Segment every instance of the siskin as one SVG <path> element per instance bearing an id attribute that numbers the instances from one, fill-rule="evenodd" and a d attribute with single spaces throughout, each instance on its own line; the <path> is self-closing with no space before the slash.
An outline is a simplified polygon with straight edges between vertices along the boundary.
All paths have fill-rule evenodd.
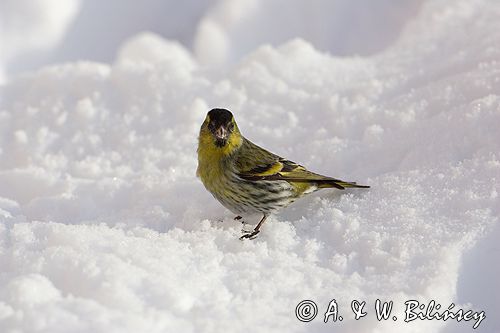
<path id="1" fill-rule="evenodd" d="M 206 188 L 221 204 L 237 215 L 235 219 L 242 219 L 239 215 L 261 213 L 263 217 L 252 232 L 243 230 L 244 234 L 240 239 L 253 239 L 258 234 L 263 223 L 270 214 L 285 207 L 297 199 L 318 189 L 329 188 L 343 189 L 348 188 L 369 188 L 369 186 L 358 185 L 354 182 L 348 182 L 314 173 L 295 163 L 272 153 L 258 146 L 247 139 L 241 134 L 231 112 L 225 109 L 212 109 L 208 113 L 200 129 L 198 151 L 198 162 L 197 175 L 201 180 Z"/>

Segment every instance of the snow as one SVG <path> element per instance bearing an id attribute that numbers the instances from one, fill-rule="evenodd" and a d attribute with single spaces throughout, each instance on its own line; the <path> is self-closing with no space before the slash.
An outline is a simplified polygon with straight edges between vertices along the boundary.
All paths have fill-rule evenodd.
<path id="1" fill-rule="evenodd" d="M 38 52 L 39 56 L 44 57 L 44 54 L 57 45 L 63 37 L 66 30 L 76 15 L 80 4 L 80 0 L 69 0 L 61 3 L 56 0 L 42 0 L 34 2 L 27 0 L 2 0 L 0 3 L 0 43 L 2 47 L 0 54 L 0 82 L 6 79 L 5 66 L 10 63 L 15 62 L 17 58 L 27 57 L 31 53 Z"/>
<path id="2" fill-rule="evenodd" d="M 372 15 L 383 22 L 370 32 L 370 21 L 338 42 L 347 17 L 366 17 L 361 5 L 338 1 L 311 2 L 309 7 L 295 0 L 277 21 L 268 13 L 284 6 L 281 1 L 212 1 L 197 7 L 188 1 L 181 11 L 188 16 L 170 14 L 174 23 L 189 16 L 190 38 L 173 34 L 177 40 L 164 38 L 157 33 L 141 31 L 121 43 L 112 62 L 99 61 L 97 52 L 77 62 L 61 50 L 71 17 L 87 5 L 69 1 L 56 19 L 39 16 L 58 29 L 41 29 L 37 40 L 47 36 L 47 44 L 31 43 L 10 49 L 0 60 L 5 82 L 0 89 L 0 332 L 214 332 L 225 331 L 360 332 L 470 332 L 474 322 L 403 320 L 405 300 L 418 299 L 487 313 L 477 332 L 498 332 L 500 304 L 498 252 L 500 200 L 500 94 L 500 8 L 495 1 L 477 0 L 406 2 L 386 12 L 388 1 Z M 321 173 L 373 186 L 370 190 L 321 191 L 301 200 L 267 221 L 257 240 L 239 242 L 241 224 L 207 193 L 195 175 L 197 133 L 208 109 L 221 106 L 232 110 L 241 130 L 250 140 Z M 28 72 L 18 76 L 9 61 L 29 49 L 50 49 L 57 62 L 32 71 L 33 59 L 19 66 Z M 317 319 L 304 324 L 295 317 L 295 306 L 303 299 L 315 300 L 320 310 Z M 324 29 L 308 30 L 307 25 L 286 29 L 303 13 L 320 26 L 334 6 L 330 40 Z M 398 321 L 377 321 L 372 309 L 375 300 L 394 301 Z M 338 301 L 344 321 L 324 324 L 322 317 L 333 297 Z M 349 308 L 352 299 L 368 302 L 368 317 L 355 321 Z M 0 4 L 20 16 L 25 2 L 6 2 Z M 18 29 L 4 29 L 1 40 L 20 38 Z"/>

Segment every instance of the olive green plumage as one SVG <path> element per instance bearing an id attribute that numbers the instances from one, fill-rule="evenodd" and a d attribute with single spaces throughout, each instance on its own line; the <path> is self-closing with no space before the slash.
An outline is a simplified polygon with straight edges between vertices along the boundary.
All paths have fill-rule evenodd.
<path id="1" fill-rule="evenodd" d="M 366 188 L 370 187 L 325 176 L 309 171 L 302 166 L 272 153 L 256 145 L 242 136 L 231 112 L 224 109 L 212 109 L 208 114 L 200 130 L 198 150 L 198 165 L 197 174 L 209 192 L 227 208 L 236 214 L 243 214 L 263 213 L 263 218 L 254 230 L 245 234 L 241 238 L 254 238 L 259 232 L 262 224 L 268 215 L 288 205 L 302 196 L 322 188 Z"/>

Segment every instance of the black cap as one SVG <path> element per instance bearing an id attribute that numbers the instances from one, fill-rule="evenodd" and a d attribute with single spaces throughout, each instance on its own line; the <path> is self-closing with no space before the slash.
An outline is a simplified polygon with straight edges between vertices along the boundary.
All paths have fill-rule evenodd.
<path id="1" fill-rule="evenodd" d="M 229 123 L 230 123 L 233 118 L 233 116 L 231 112 L 226 109 L 216 108 L 209 111 L 208 114 L 211 123 L 213 123 L 217 125 L 225 125 Z"/>

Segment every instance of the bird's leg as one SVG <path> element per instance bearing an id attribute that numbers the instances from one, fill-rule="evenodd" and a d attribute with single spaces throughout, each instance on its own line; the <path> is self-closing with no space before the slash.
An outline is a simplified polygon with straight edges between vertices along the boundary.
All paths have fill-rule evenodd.
<path id="1" fill-rule="evenodd" d="M 260 229 L 263 223 L 264 223 L 268 216 L 267 214 L 264 214 L 263 218 L 260 221 L 256 227 L 255 226 L 254 232 L 260 232 Z"/>
<path id="2" fill-rule="evenodd" d="M 263 217 L 253 231 L 242 231 L 246 233 L 240 237 L 240 240 L 247 239 L 253 239 L 257 237 L 257 235 L 260 231 L 260 229 L 263 223 L 264 223 L 268 216 L 266 213 Z"/>

